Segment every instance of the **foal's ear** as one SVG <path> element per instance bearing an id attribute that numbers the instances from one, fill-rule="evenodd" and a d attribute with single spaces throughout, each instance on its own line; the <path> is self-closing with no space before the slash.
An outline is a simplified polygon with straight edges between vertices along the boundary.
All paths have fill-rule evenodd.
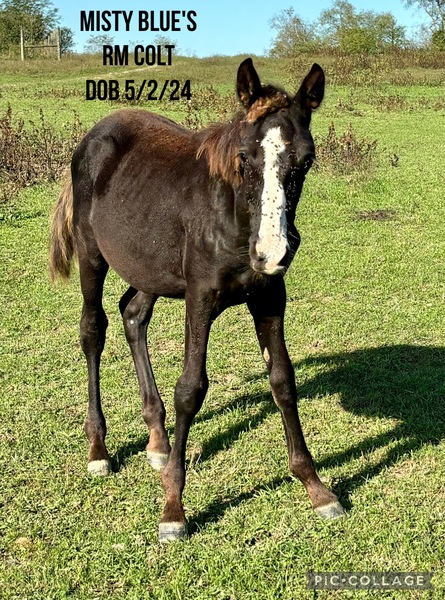
<path id="1" fill-rule="evenodd" d="M 239 66 L 237 77 L 237 92 L 240 100 L 245 107 L 248 108 L 261 96 L 262 88 L 259 77 L 253 65 L 253 62 L 251 58 L 247 58 Z"/>
<path id="2" fill-rule="evenodd" d="M 324 95 L 325 81 L 325 77 L 323 69 L 318 64 L 314 63 L 310 71 L 303 81 L 298 92 L 296 94 L 294 102 L 299 104 L 314 111 L 319 106 L 323 99 Z"/>

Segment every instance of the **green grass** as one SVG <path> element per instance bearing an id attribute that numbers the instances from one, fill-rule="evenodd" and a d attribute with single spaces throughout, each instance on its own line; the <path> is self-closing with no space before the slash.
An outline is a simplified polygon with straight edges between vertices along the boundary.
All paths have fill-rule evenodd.
<path id="1" fill-rule="evenodd" d="M 107 440 L 116 473 L 104 480 L 91 479 L 86 472 L 87 442 L 81 429 L 86 411 L 86 368 L 78 343 L 78 324 L 81 301 L 77 274 L 67 286 L 50 286 L 47 271 L 49 213 L 59 191 L 56 184 L 25 189 L 16 200 L 12 217 L 0 221 L 0 347 L 0 463 L 2 467 L 0 537 L 0 598 L 5 599 L 237 599 L 313 598 L 313 592 L 306 590 L 306 571 L 433 571 L 435 590 L 429 593 L 318 592 L 317 598 L 389 597 L 442 598 L 445 585 L 445 444 L 445 343 L 445 243 L 443 233 L 445 156 L 443 150 L 445 110 L 432 106 L 444 93 L 438 86 L 376 87 L 331 87 L 313 125 L 315 136 L 324 136 L 332 120 L 339 133 L 351 125 L 358 135 L 377 140 L 377 155 L 371 172 L 340 177 L 321 169 L 309 174 L 296 218 L 303 242 L 287 278 L 288 296 L 286 335 L 300 390 L 300 412 L 306 437 L 323 479 L 339 493 L 350 517 L 328 524 L 314 516 L 302 486 L 289 476 L 281 421 L 270 396 L 267 379 L 247 310 L 241 306 L 225 312 L 213 326 L 208 359 L 210 390 L 189 436 L 187 482 L 184 499 L 192 535 L 188 541 L 159 547 L 156 534 L 164 496 L 159 476 L 150 470 L 144 455 L 147 433 L 140 416 L 137 383 L 116 305 L 125 286 L 114 274 L 107 279 L 105 305 L 110 321 L 102 371 L 103 404 L 109 431 Z M 25 116 L 40 106 L 59 123 L 74 107 L 87 125 L 116 107 L 106 103 L 86 103 L 78 96 L 58 98 L 39 96 L 41 89 L 79 88 L 96 66 L 76 63 L 70 72 L 50 71 L 44 83 L 32 69 L 17 73 L 18 89 L 8 71 L 0 80 L 0 108 L 10 101 L 15 111 Z M 173 389 L 182 367 L 184 303 L 162 299 L 157 303 L 148 336 L 154 371 L 167 408 L 169 432 L 173 427 Z M 214 58 L 203 61 L 185 60 L 181 77 L 187 74 L 226 92 L 232 85 L 237 59 Z M 407 104 L 384 111 L 374 100 L 379 93 L 399 94 Z M 262 58 L 258 70 L 278 82 L 289 76 Z M 375 221 L 359 217 L 380 210 L 391 210 L 392 220 Z M 431 105 L 418 105 L 419 96 L 431 99 Z"/>

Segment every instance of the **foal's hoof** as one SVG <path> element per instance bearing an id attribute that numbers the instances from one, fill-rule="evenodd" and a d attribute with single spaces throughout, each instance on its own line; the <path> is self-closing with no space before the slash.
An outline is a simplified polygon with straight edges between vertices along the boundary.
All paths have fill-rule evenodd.
<path id="1" fill-rule="evenodd" d="M 348 515 L 342 506 L 339 501 L 335 501 L 326 505 L 315 508 L 315 512 L 322 518 L 328 520 L 332 520 L 344 517 Z"/>
<path id="2" fill-rule="evenodd" d="M 88 471 L 91 475 L 98 476 L 106 476 L 110 474 L 112 470 L 111 468 L 111 464 L 109 460 L 104 459 L 102 460 L 93 460 L 88 463 Z"/>
<path id="3" fill-rule="evenodd" d="M 147 459 L 152 468 L 157 471 L 160 471 L 166 466 L 168 458 L 168 454 L 147 450 Z"/>
<path id="4" fill-rule="evenodd" d="M 182 540 L 187 538 L 187 524 L 180 522 L 161 522 L 159 525 L 159 542 L 164 543 L 172 541 Z"/>

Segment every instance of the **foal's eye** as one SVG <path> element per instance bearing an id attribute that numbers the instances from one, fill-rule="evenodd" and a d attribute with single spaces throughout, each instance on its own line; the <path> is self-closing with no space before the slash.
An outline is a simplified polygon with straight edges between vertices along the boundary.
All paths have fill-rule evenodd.
<path id="1" fill-rule="evenodd" d="M 241 150 L 238 154 L 239 157 L 242 163 L 245 164 L 248 160 L 248 156 L 246 152 L 242 151 Z"/>

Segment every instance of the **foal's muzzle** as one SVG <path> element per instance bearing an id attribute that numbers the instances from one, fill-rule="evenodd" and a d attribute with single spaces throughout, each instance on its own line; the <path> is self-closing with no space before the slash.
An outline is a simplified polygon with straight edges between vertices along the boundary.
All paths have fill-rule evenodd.
<path id="1" fill-rule="evenodd" d="M 290 255 L 289 247 L 286 243 L 285 251 L 278 254 L 267 254 L 263 252 L 258 253 L 254 251 L 251 258 L 251 267 L 255 272 L 271 276 L 276 275 L 284 275 L 287 269 Z"/>

